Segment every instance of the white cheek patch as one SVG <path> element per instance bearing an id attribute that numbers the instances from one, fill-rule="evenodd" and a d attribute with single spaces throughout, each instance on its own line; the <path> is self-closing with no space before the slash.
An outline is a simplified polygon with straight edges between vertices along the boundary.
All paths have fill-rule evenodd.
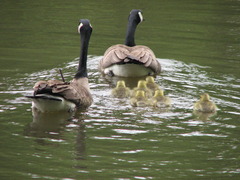
<path id="1" fill-rule="evenodd" d="M 78 33 L 80 33 L 80 30 L 83 25 L 81 22 L 80 25 L 78 27 Z"/>
<path id="2" fill-rule="evenodd" d="M 138 12 L 138 14 L 142 23 L 143 20 L 143 16 L 141 12 Z"/>

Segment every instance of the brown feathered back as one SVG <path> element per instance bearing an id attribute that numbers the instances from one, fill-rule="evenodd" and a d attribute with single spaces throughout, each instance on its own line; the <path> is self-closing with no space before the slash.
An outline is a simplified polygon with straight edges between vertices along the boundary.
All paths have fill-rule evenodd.
<path id="1" fill-rule="evenodd" d="M 155 74 L 159 74 L 161 71 L 161 66 L 157 59 L 156 58 L 152 50 L 146 46 L 140 45 L 130 47 L 122 44 L 118 44 L 112 46 L 108 48 L 104 54 L 104 56 L 100 61 L 99 66 L 99 70 L 103 73 L 104 69 L 114 64 L 121 63 L 126 63 L 130 61 L 130 60 L 134 60 L 142 64 L 146 67 L 151 69 Z"/>
<path id="2" fill-rule="evenodd" d="M 87 78 L 80 78 L 78 79 L 73 79 L 70 83 L 68 82 L 64 82 L 57 80 L 40 81 L 35 84 L 34 87 L 34 95 L 41 94 L 48 94 L 62 97 L 67 100 L 72 102 L 75 103 L 78 108 L 83 107 L 88 107 L 92 104 L 93 100 L 89 87 Z"/>

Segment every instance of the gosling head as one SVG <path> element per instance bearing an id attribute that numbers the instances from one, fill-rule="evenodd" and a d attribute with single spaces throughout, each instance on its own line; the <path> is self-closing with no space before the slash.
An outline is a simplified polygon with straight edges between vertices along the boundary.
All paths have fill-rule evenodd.
<path id="1" fill-rule="evenodd" d="M 200 100 L 203 101 L 210 101 L 210 97 L 209 94 L 205 93 L 200 96 L 201 97 Z"/>
<path id="2" fill-rule="evenodd" d="M 126 87 L 125 82 L 126 81 L 121 81 L 123 80 L 117 82 L 117 88 L 122 87 Z"/>
<path id="3" fill-rule="evenodd" d="M 165 96 L 164 95 L 164 91 L 160 89 L 158 90 L 156 90 L 154 96 L 155 97 Z"/>
<path id="4" fill-rule="evenodd" d="M 147 88 L 146 83 L 146 81 L 144 80 L 139 80 L 138 83 L 137 87 L 140 88 Z"/>
<path id="5" fill-rule="evenodd" d="M 154 78 L 151 76 L 147 76 L 146 78 L 146 82 L 149 83 L 155 83 Z"/>
<path id="6" fill-rule="evenodd" d="M 138 90 L 136 93 L 135 97 L 145 97 L 145 92 L 141 90 Z"/>

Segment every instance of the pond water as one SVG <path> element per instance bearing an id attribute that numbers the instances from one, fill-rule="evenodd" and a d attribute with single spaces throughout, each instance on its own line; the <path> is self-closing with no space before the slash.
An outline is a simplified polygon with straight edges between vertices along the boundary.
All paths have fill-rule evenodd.
<path id="1" fill-rule="evenodd" d="M 0 179 L 62 179 L 66 180 L 93 179 L 240 179 L 239 133 L 240 107 L 240 75 L 239 71 L 240 63 L 240 0 L 226 0 L 198 1 L 190 0 L 152 1 L 142 0 L 137 2 L 133 0 L 125 1 L 78 1 L 74 0 L 66 1 L 35 1 L 25 0 L 16 2 L 4 0 L 0 2 L 1 15 L 0 28 L 1 39 L 0 44 L 0 143 Z M 146 45 L 152 48 L 162 65 L 163 71 L 155 80 L 173 101 L 173 107 L 167 111 L 163 111 L 149 107 L 145 108 L 131 107 L 128 99 L 117 99 L 110 96 L 111 90 L 119 78 L 102 78 L 97 69 L 98 62 L 106 49 L 111 45 L 124 42 L 128 13 L 135 8 L 142 9 L 145 21 L 138 26 L 136 34 L 136 43 Z M 66 79 L 71 80 L 76 70 L 79 53 L 79 36 L 76 32 L 79 18 L 89 18 L 93 27 L 93 32 L 90 42 L 88 61 L 90 87 L 94 98 L 94 104 L 85 111 L 71 115 L 62 113 L 47 115 L 32 112 L 31 101 L 23 97 L 32 93 L 32 87 L 36 81 L 44 79 L 61 79 L 57 69 L 61 68 Z M 218 107 L 217 114 L 193 114 L 193 103 L 199 99 L 199 95 L 204 92 L 208 92 Z M 127 85 L 133 87 L 138 83 L 136 79 L 127 79 Z"/>

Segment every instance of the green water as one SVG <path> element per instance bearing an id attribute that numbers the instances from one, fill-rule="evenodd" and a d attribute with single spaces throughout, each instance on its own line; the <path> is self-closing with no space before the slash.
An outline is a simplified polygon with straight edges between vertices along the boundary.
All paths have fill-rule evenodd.
<path id="1" fill-rule="evenodd" d="M 196 1 L 192 0 L 126 1 L 78 1 L 74 0 L 66 1 L 58 0 L 48 1 L 44 0 L 38 1 L 22 0 L 24 1 L 0 0 L 0 37 L 0 142 L 0 179 L 117 179 L 240 179 L 239 131 L 240 107 L 240 75 L 239 71 L 240 63 L 240 0 L 226 0 Z M 124 42 L 128 14 L 132 8 L 142 9 L 145 21 L 138 26 L 136 34 L 136 43 L 146 45 L 152 48 L 163 67 L 163 72 L 155 80 L 173 101 L 173 106 L 171 110 L 166 112 L 151 108 L 134 108 L 129 105 L 129 101 L 116 99 L 110 96 L 111 89 L 117 79 L 104 79 L 97 71 L 98 62 L 106 49 L 111 45 Z M 60 78 L 57 69 L 61 67 L 67 80 L 71 80 L 75 72 L 79 55 L 79 36 L 77 32 L 77 26 L 80 18 L 89 18 L 93 27 L 93 33 L 90 41 L 88 65 L 90 86 L 94 99 L 94 104 L 87 110 L 71 116 L 64 114 L 55 114 L 47 117 L 41 114 L 33 114 L 30 101 L 23 97 L 32 93 L 32 87 L 35 82 L 44 79 Z M 218 107 L 218 113 L 212 116 L 199 116 L 192 113 L 193 104 L 202 92 L 208 92 Z"/>

